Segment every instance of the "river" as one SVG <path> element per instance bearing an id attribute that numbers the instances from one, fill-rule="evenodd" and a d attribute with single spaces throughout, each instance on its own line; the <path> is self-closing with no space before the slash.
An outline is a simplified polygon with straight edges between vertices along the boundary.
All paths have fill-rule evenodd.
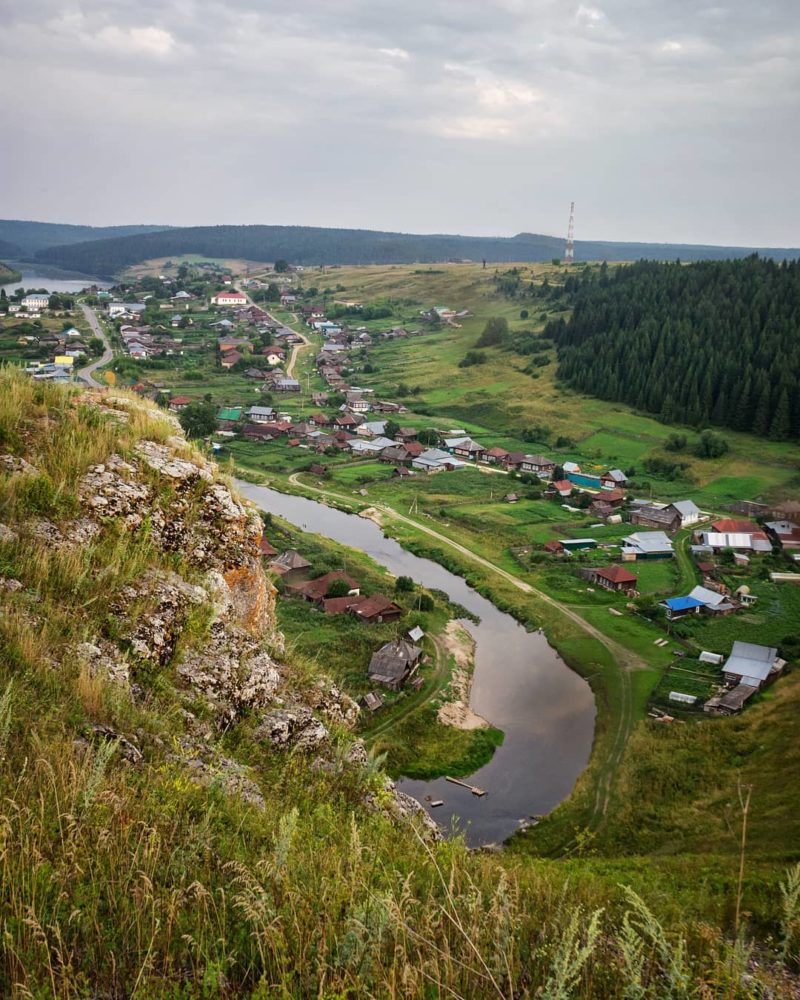
<path id="1" fill-rule="evenodd" d="M 111 287 L 111 283 L 41 264 L 32 264 L 23 262 L 3 261 L 22 274 L 22 281 L 0 285 L 9 296 L 19 288 L 27 289 L 34 288 L 45 288 L 49 292 L 59 292 L 77 294 L 87 287 L 94 285 L 99 288 L 106 289 Z"/>
<path id="2" fill-rule="evenodd" d="M 288 495 L 242 481 L 235 482 L 240 492 L 263 510 L 279 515 L 294 525 L 363 551 L 396 575 L 407 575 L 428 587 L 439 589 L 480 618 L 480 624 L 465 623 L 477 642 L 471 708 L 505 733 L 505 740 L 488 764 L 466 779 L 489 792 L 481 799 L 441 778 L 433 781 L 400 780 L 397 786 L 417 798 L 443 827 L 461 829 L 472 846 L 500 843 L 517 830 L 523 820 L 549 812 L 569 794 L 588 761 L 594 732 L 595 702 L 589 685 L 566 665 L 540 633 L 528 633 L 514 618 L 503 612 L 439 564 L 406 551 L 373 522 L 308 499 Z M 444 800 L 444 806 L 431 809 L 425 797 Z"/>

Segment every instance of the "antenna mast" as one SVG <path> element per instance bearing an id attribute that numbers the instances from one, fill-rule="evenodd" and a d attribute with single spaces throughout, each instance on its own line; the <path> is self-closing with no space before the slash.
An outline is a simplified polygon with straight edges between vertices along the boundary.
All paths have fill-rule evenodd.
<path id="1" fill-rule="evenodd" d="M 564 264 L 571 264 L 574 259 L 574 202 L 571 202 L 570 212 L 564 256 Z"/>

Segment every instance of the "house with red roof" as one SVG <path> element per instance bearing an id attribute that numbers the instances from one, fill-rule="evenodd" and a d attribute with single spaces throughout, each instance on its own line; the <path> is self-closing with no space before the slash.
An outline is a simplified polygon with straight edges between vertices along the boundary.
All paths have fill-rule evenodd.
<path id="1" fill-rule="evenodd" d="M 607 590 L 629 594 L 635 593 L 639 581 L 635 575 L 620 565 L 613 565 L 605 567 L 594 567 L 583 570 L 582 575 L 590 582 Z"/>
<path id="2" fill-rule="evenodd" d="M 211 297 L 211 301 L 212 305 L 231 307 L 235 307 L 246 306 L 248 301 L 245 295 L 235 289 L 231 288 L 217 293 Z"/>
<path id="3" fill-rule="evenodd" d="M 184 395 L 179 395 L 172 398 L 169 403 L 169 409 L 174 412 L 180 412 L 193 402 L 195 402 L 195 397 Z"/>
<path id="4" fill-rule="evenodd" d="M 496 465 L 501 464 L 508 455 L 508 451 L 502 448 L 496 446 L 487 450 L 485 454 L 484 459 L 487 463 Z"/>

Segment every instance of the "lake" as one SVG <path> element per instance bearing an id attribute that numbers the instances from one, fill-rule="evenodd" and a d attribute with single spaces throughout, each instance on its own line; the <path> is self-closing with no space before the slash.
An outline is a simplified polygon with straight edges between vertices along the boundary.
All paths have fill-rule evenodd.
<path id="1" fill-rule="evenodd" d="M 520 624 L 439 564 L 406 551 L 395 541 L 384 536 L 380 527 L 370 520 L 338 511 L 321 503 L 236 480 L 238 490 L 262 510 L 274 513 L 300 528 L 363 551 L 395 575 L 407 575 L 430 588 L 437 588 L 480 618 L 480 624 L 464 623 L 476 641 L 475 667 L 470 707 L 505 733 L 505 740 L 490 762 L 465 780 L 488 791 L 481 799 L 441 778 L 432 781 L 400 780 L 397 787 L 419 799 L 442 827 L 463 830 L 469 845 L 478 846 L 503 842 L 532 816 L 546 814 L 568 796 L 590 757 L 596 709 L 590 686 L 562 660 L 541 633 L 528 633 Z M 444 800 L 444 806 L 430 809 L 425 797 Z"/>
<path id="2" fill-rule="evenodd" d="M 62 292 L 76 294 L 91 285 L 106 289 L 111 287 L 111 283 L 45 265 L 11 261 L 3 261 L 22 274 L 22 281 L 0 285 L 9 297 L 17 288 L 45 288 L 50 292 Z"/>

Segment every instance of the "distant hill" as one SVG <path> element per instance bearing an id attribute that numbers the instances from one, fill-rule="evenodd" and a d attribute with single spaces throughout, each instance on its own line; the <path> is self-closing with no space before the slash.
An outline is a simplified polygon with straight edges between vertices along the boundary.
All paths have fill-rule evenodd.
<path id="1" fill-rule="evenodd" d="M 12 268 L 8 265 L 0 261 L 0 285 L 16 282 L 21 280 L 21 276 L 20 272 Z"/>
<path id="2" fill-rule="evenodd" d="M 430 262 L 452 259 L 486 260 L 491 262 L 542 261 L 563 255 L 563 239 L 524 232 L 512 237 L 475 237 L 443 234 L 427 235 L 377 231 L 293 226 L 224 226 L 175 228 L 100 239 L 94 229 L 92 242 L 63 241 L 61 245 L 39 249 L 33 256 L 39 262 L 109 278 L 128 266 L 147 259 L 194 253 L 215 257 L 238 258 L 269 262 L 282 258 L 299 265 L 376 264 Z M 643 258 L 690 260 L 740 258 L 756 252 L 779 259 L 800 257 L 800 249 L 778 249 L 586 241 L 575 244 L 575 257 L 579 260 L 627 260 Z M 4 233 L 0 223 L 0 239 Z"/>
<path id="3" fill-rule="evenodd" d="M 36 253 L 49 247 L 83 243 L 94 240 L 110 238 L 121 238 L 154 231 L 163 231 L 168 227 L 152 225 L 135 225 L 98 227 L 15 220 L 0 220 L 0 253 L 6 258 L 18 259 L 31 257 Z"/>

